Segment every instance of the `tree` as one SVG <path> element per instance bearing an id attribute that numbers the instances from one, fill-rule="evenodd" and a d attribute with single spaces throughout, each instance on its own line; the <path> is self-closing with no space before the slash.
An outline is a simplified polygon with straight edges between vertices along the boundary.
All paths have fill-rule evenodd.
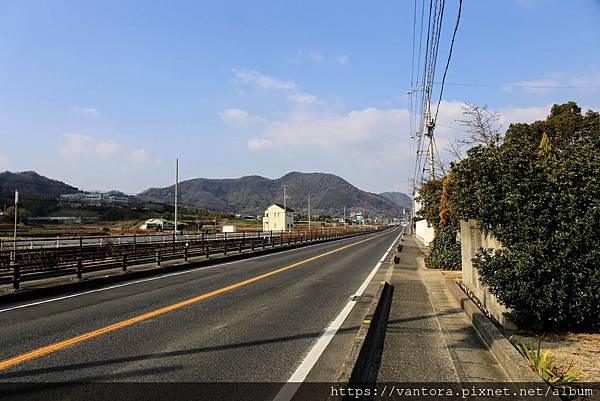
<path id="1" fill-rule="evenodd" d="M 468 156 L 455 166 L 455 175 L 450 188 L 450 203 L 460 218 L 478 220 L 483 230 L 494 235 L 505 247 L 495 252 L 482 251 L 474 261 L 483 282 L 502 303 L 512 310 L 511 318 L 522 326 L 538 329 L 563 328 L 600 329 L 600 249 L 597 245 L 600 239 L 600 113 L 590 111 L 585 116 L 573 101 L 565 104 L 553 106 L 547 119 L 529 124 L 512 124 L 507 131 L 503 142 L 497 146 L 476 146 L 468 151 Z"/>
<path id="2" fill-rule="evenodd" d="M 19 224 L 23 224 L 25 222 L 32 216 L 31 212 L 27 209 L 19 207 L 18 210 L 18 220 Z M 14 206 L 10 206 L 12 207 L 7 208 L 5 215 L 5 221 L 12 222 L 14 221 L 15 211 L 15 210 Z"/>
<path id="3" fill-rule="evenodd" d="M 426 219 L 434 228 L 437 231 L 439 227 L 440 217 L 440 202 L 443 186 L 441 179 L 432 179 L 424 183 L 418 191 L 418 196 L 414 199 L 421 204 L 421 209 L 417 212 L 417 216 L 422 219 Z"/>
<path id="4" fill-rule="evenodd" d="M 500 123 L 500 116 L 496 111 L 489 110 L 487 106 L 481 106 L 466 102 L 463 106 L 463 119 L 457 120 L 466 130 L 469 136 L 465 138 L 451 139 L 446 150 L 458 161 L 463 159 L 465 155 L 465 151 L 474 146 L 481 145 L 485 147 L 494 147 L 500 145 L 503 139 L 502 126 Z"/>

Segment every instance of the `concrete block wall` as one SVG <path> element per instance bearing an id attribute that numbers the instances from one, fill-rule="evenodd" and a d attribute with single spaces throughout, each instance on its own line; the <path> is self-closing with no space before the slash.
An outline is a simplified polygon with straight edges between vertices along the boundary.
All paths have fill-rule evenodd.
<path id="1" fill-rule="evenodd" d="M 478 272 L 473 267 L 472 259 L 476 256 L 480 249 L 501 249 L 502 245 L 497 239 L 492 236 L 483 233 L 477 221 L 473 220 L 460 222 L 460 228 L 459 237 L 461 245 L 462 269 L 463 282 L 469 290 L 477 299 L 482 307 L 504 327 L 511 329 L 516 328 L 514 324 L 503 315 L 509 310 L 501 304 L 494 295 L 489 292 L 487 287 L 481 283 Z"/>

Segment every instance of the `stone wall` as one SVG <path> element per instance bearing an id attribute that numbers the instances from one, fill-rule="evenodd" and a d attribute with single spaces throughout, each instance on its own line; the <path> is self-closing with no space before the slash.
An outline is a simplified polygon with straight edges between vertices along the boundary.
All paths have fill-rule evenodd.
<path id="1" fill-rule="evenodd" d="M 462 266 L 462 270 L 463 282 L 466 287 L 479 302 L 481 306 L 503 326 L 509 328 L 515 328 L 514 324 L 503 315 L 508 309 L 501 305 L 495 296 L 490 293 L 487 288 L 480 281 L 478 272 L 473 267 L 472 260 L 481 248 L 488 249 L 501 249 L 502 245 L 497 239 L 492 236 L 484 234 L 475 220 L 461 221 L 459 234 L 461 246 Z"/>

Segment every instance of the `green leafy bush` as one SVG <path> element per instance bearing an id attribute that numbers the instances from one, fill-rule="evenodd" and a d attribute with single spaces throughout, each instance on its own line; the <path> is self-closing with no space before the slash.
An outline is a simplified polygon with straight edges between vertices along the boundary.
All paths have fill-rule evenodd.
<path id="1" fill-rule="evenodd" d="M 585 116 L 574 102 L 565 104 L 553 106 L 548 119 L 530 124 L 514 124 L 509 127 L 502 145 L 495 147 L 476 147 L 469 150 L 468 157 L 456 165 L 450 192 L 450 203 L 460 218 L 478 220 L 483 230 L 494 235 L 506 248 L 493 253 L 484 251 L 473 261 L 483 281 L 503 304 L 512 309 L 510 318 L 522 327 L 537 329 L 600 329 L 600 202 L 600 113 L 589 111 Z"/>
<path id="2" fill-rule="evenodd" d="M 425 264 L 427 268 L 432 269 L 459 270 L 461 269 L 461 251 L 460 242 L 456 241 L 457 227 L 456 225 L 449 225 L 440 229 L 432 244 L 431 250 L 425 259 Z"/>

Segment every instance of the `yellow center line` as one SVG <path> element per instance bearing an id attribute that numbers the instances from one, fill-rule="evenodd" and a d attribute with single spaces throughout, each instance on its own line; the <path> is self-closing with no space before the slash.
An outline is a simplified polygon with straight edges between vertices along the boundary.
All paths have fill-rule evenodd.
<path id="1" fill-rule="evenodd" d="M 379 236 L 375 236 L 346 245 L 332 250 L 268 272 L 263 274 L 198 296 L 152 311 L 134 317 L 96 330 L 85 333 L 75 337 L 52 344 L 0 361 L 0 370 L 6 369 L 10 367 L 25 361 L 43 356 L 70 346 L 128 326 L 130 326 L 153 317 L 161 315 L 211 297 L 215 296 L 263 279 L 315 260 L 341 251 L 373 239 Z"/>

